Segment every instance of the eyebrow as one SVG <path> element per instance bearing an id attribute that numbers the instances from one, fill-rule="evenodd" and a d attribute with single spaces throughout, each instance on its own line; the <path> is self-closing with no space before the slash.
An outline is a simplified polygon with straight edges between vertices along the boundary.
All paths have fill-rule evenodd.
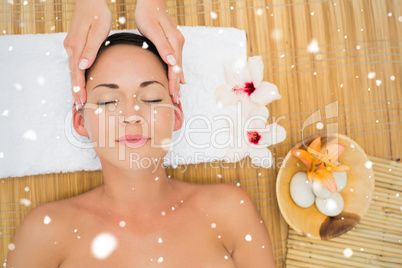
<path id="1" fill-rule="evenodd" d="M 104 84 L 100 84 L 93 88 L 93 90 L 94 90 L 99 87 L 105 87 L 113 89 L 120 89 L 120 88 L 117 84 L 109 83 L 110 84 L 106 83 Z M 162 87 L 166 87 L 160 82 L 155 80 L 151 80 L 149 81 L 145 81 L 140 84 L 140 88 L 143 88 L 155 83 L 156 83 L 162 86 Z"/>

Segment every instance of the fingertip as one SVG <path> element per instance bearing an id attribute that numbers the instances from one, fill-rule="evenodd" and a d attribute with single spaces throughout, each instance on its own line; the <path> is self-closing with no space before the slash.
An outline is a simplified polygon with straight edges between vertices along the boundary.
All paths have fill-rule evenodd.
<path id="1" fill-rule="evenodd" d="M 174 91 L 173 92 L 172 87 L 169 81 L 168 86 L 168 91 L 170 96 L 172 96 L 172 95 Z"/>
<path id="2" fill-rule="evenodd" d="M 166 59 L 170 65 L 174 66 L 175 64 L 176 66 L 176 60 L 173 54 L 171 54 L 167 56 Z"/>
<path id="3" fill-rule="evenodd" d="M 84 86 L 81 91 L 81 94 L 79 96 L 83 104 L 85 104 L 87 100 L 87 96 L 86 89 Z"/>
<path id="4" fill-rule="evenodd" d="M 74 95 L 74 102 L 73 113 L 78 111 L 80 108 L 80 104 L 79 95 L 77 98 L 77 94 L 75 97 Z"/>
<path id="5" fill-rule="evenodd" d="M 169 79 L 168 85 L 169 93 L 172 97 L 172 101 L 173 99 L 176 85 L 175 87 L 175 85 L 174 81 L 171 79 Z"/>
<path id="6" fill-rule="evenodd" d="M 80 104 L 79 109 L 82 109 L 83 105 L 84 107 L 84 102 L 81 97 L 82 96 L 78 96 L 80 100 Z"/>
<path id="7" fill-rule="evenodd" d="M 180 80 L 181 85 L 182 84 L 186 84 L 186 81 L 183 74 L 182 73 Z"/>
<path id="8" fill-rule="evenodd" d="M 176 98 L 177 104 L 178 104 L 180 100 L 178 99 L 181 97 L 180 86 L 178 86 L 176 93 Z"/>
<path id="9" fill-rule="evenodd" d="M 79 64 L 79 69 L 84 70 L 88 68 L 88 66 L 89 60 L 85 58 L 82 58 Z"/>

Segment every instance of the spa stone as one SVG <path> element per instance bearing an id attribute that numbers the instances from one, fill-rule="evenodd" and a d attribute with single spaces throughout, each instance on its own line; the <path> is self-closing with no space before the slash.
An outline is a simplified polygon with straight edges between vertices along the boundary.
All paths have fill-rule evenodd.
<path id="1" fill-rule="evenodd" d="M 304 208 L 308 208 L 314 204 L 315 197 L 313 192 L 311 183 L 308 181 L 306 172 L 298 172 L 293 175 L 293 176 L 291 180 L 290 187 L 290 194 L 294 202 L 299 206 Z"/>
<path id="2" fill-rule="evenodd" d="M 342 211 L 344 207 L 344 201 L 341 195 L 337 192 L 338 193 L 332 193 L 329 197 L 325 199 L 317 197 L 315 202 L 316 206 L 321 213 L 327 216 L 335 216 L 339 215 Z"/>

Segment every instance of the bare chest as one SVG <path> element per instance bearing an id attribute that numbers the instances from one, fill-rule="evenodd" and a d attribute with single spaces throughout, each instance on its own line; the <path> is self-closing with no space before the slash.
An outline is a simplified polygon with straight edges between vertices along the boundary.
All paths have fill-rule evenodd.
<path id="1" fill-rule="evenodd" d="M 183 208 L 173 212 L 169 211 L 159 217 L 139 223 L 117 218 L 97 217 L 85 215 L 76 215 L 76 220 L 64 230 L 66 234 L 64 243 L 67 250 L 64 259 L 60 265 L 61 268 L 72 267 L 76 268 L 83 267 L 151 267 L 155 266 L 162 267 L 235 267 L 228 249 L 228 236 L 218 218 L 204 211 L 196 211 L 189 209 Z"/>

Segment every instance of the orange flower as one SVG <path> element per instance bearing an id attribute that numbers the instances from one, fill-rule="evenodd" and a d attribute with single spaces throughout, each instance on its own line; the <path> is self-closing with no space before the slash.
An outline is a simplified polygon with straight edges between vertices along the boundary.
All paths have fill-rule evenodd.
<path id="1" fill-rule="evenodd" d="M 321 149 L 321 137 L 318 137 L 310 144 L 307 150 L 299 149 L 295 149 L 291 151 L 293 155 L 297 157 L 306 165 L 308 169 L 307 174 L 307 178 L 311 184 L 313 179 L 318 182 L 331 192 L 333 193 L 337 192 L 337 188 L 334 176 L 333 176 L 332 172 L 342 172 L 347 171 L 351 169 L 348 165 L 337 165 L 336 162 L 339 157 L 343 152 L 345 150 L 345 146 L 342 144 L 332 144 L 325 146 Z"/>

